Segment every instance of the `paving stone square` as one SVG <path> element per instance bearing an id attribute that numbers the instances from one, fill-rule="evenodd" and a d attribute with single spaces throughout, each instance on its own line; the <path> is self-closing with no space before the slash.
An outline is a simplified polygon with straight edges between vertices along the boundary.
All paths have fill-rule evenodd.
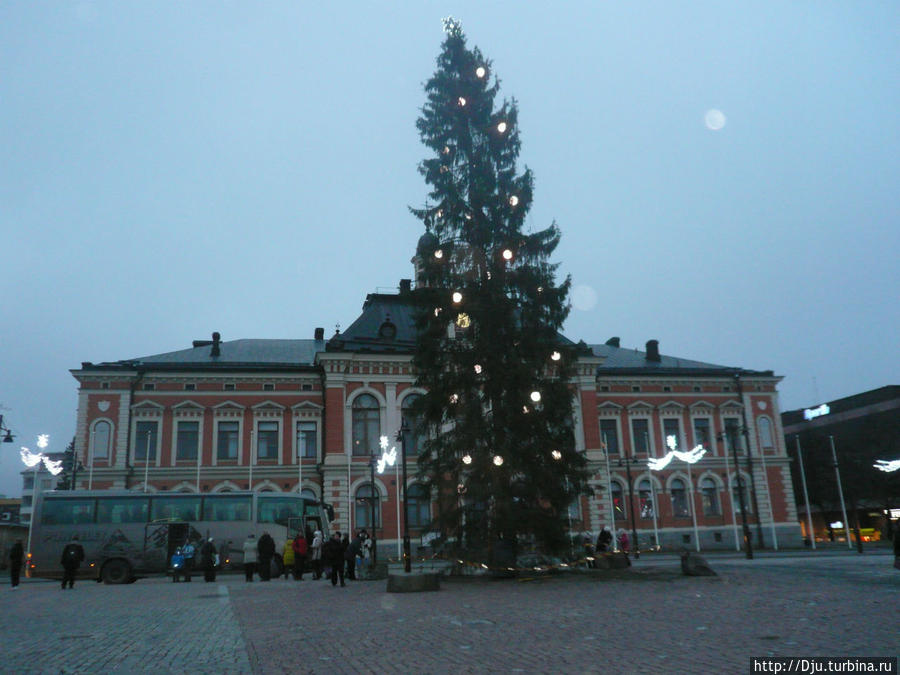
<path id="1" fill-rule="evenodd" d="M 897 656 L 900 650 L 900 576 L 888 554 L 759 556 L 751 562 L 735 556 L 709 556 L 717 577 L 684 577 L 676 556 L 644 557 L 628 570 L 517 579 L 445 579 L 438 593 L 387 594 L 385 581 L 355 581 L 342 588 L 311 579 L 245 583 L 242 575 L 220 575 L 215 583 L 174 583 L 162 577 L 142 579 L 130 585 L 110 586 L 82 580 L 64 592 L 55 581 L 29 580 L 14 592 L 6 585 L 0 592 L 0 637 L 3 673 L 588 673 L 750 673 L 754 656 Z"/>

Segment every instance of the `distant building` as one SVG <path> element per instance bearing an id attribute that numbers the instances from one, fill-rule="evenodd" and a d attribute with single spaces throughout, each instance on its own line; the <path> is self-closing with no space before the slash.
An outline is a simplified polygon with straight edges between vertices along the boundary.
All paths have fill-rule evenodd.
<path id="1" fill-rule="evenodd" d="M 20 498 L 11 499 L 11 498 L 0 497 L 0 522 L 20 522 L 20 513 L 22 502 Z"/>
<path id="2" fill-rule="evenodd" d="M 242 489 L 304 493 L 333 505 L 337 530 L 367 527 L 390 552 L 398 540 L 398 477 L 392 469 L 372 480 L 372 458 L 380 455 L 379 436 L 393 439 L 419 390 L 411 367 L 415 341 L 410 280 L 403 280 L 398 294 L 368 294 L 360 315 L 345 329 L 326 340 L 320 327 L 310 339 L 242 339 L 223 342 L 218 333 L 183 350 L 120 361 L 84 364 L 71 372 L 79 383 L 75 450 L 85 468 L 78 476 L 78 487 L 163 491 L 218 492 Z M 618 338 L 582 349 L 574 380 L 576 445 L 588 458 L 595 495 L 578 500 L 570 509 L 571 530 L 595 538 L 603 525 L 631 529 L 632 508 L 641 546 L 694 547 L 698 536 L 703 548 L 735 548 L 740 538 L 737 491 L 741 484 L 754 539 L 764 537 L 765 546 L 799 546 L 801 541 L 788 457 L 785 450 L 776 390 L 780 378 L 771 372 L 721 366 L 661 355 L 657 341 L 647 341 L 645 352 L 622 347 Z M 435 500 L 415 479 L 419 438 L 409 440 L 409 520 L 412 536 L 428 538 Z M 677 460 L 658 472 L 647 471 L 647 460 L 668 453 L 667 436 L 680 452 L 702 445 L 707 454 L 692 468 Z M 729 448 L 736 438 L 738 464 Z"/>
<path id="3" fill-rule="evenodd" d="M 846 540 L 846 530 L 855 526 L 858 515 L 862 539 L 888 538 L 900 522 L 900 470 L 889 474 L 878 470 L 872 465 L 878 460 L 900 460 L 900 386 L 892 385 L 817 405 L 811 408 L 786 411 L 781 415 L 787 448 L 796 458 L 798 442 L 801 450 L 809 494 L 813 533 L 817 541 L 828 541 L 833 533 L 835 540 Z M 794 482 L 804 535 L 809 536 L 801 472 L 795 463 Z M 844 504 L 850 523 L 844 522 L 832 452 L 832 442 L 843 487 Z"/>

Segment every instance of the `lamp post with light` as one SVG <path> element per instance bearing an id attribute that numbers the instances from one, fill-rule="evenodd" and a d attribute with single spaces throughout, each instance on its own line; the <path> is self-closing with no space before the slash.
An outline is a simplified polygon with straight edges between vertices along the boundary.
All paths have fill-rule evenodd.
<path id="1" fill-rule="evenodd" d="M 409 428 L 405 418 L 401 423 L 401 427 L 397 433 L 397 439 L 401 445 L 402 489 L 403 487 L 403 546 L 404 570 L 407 574 L 411 572 L 411 552 L 408 523 L 407 482 L 407 464 L 406 451 L 407 435 L 409 432 Z"/>
<path id="2" fill-rule="evenodd" d="M 8 427 L 4 426 L 3 420 L 3 416 L 0 414 L 0 434 L 3 434 L 5 431 L 5 434 L 2 439 L 2 442 L 7 443 L 14 443 L 14 437 L 11 431 Z"/>
<path id="3" fill-rule="evenodd" d="M 35 498 L 38 493 L 38 473 L 42 463 L 49 472 L 55 476 L 63 471 L 62 462 L 51 460 L 44 452 L 33 453 L 27 448 L 23 446 L 20 451 L 21 459 L 26 466 L 34 469 L 34 474 L 32 490 L 32 508 L 29 520 L 29 527 L 27 543 L 27 556 L 26 573 L 30 576 L 32 554 L 30 549 L 32 537 L 33 525 L 35 513 Z M 49 445 L 49 436 L 45 434 L 40 434 L 37 440 L 37 445 L 42 451 Z"/>
<path id="4" fill-rule="evenodd" d="M 634 543 L 635 559 L 640 559 L 640 553 L 636 525 L 634 505 L 634 494 L 632 474 L 630 469 L 631 461 L 627 454 L 618 460 L 620 467 L 624 461 L 629 488 L 630 515 L 632 530 L 632 535 Z"/>
<path id="5" fill-rule="evenodd" d="M 702 458 L 707 451 L 701 444 L 687 452 L 681 452 L 677 450 L 677 439 L 673 434 L 666 437 L 666 443 L 670 450 L 663 458 L 651 458 L 646 461 L 650 471 L 658 471 L 663 469 L 675 458 L 688 463 L 688 472 L 690 495 L 690 509 L 693 525 L 696 551 L 700 552 L 700 543 L 698 525 L 696 515 L 695 495 L 691 470 L 691 466 Z"/>

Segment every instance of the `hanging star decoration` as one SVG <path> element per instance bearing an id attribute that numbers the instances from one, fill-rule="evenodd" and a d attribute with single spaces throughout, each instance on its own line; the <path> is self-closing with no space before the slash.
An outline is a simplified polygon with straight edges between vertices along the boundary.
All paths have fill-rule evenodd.
<path id="1" fill-rule="evenodd" d="M 687 452 L 682 452 L 672 449 L 663 458 L 651 458 L 646 461 L 650 470 L 656 471 L 664 469 L 674 458 L 692 464 L 696 463 L 707 451 L 701 444 Z"/>
<path id="2" fill-rule="evenodd" d="M 888 473 L 900 470 L 900 459 L 895 460 L 876 460 L 876 462 L 873 466 L 878 469 L 884 472 Z"/>
<path id="3" fill-rule="evenodd" d="M 26 466 L 30 468 L 36 467 L 42 461 L 46 469 L 53 475 L 57 475 L 63 471 L 62 461 L 56 461 L 52 460 L 42 452 L 33 453 L 27 447 L 21 446 L 20 451 L 20 455 L 21 459 Z M 45 434 L 38 435 L 37 446 L 43 450 L 49 443 L 49 435 Z"/>
<path id="4" fill-rule="evenodd" d="M 386 466 L 393 466 L 397 458 L 396 447 L 392 447 L 388 450 L 389 441 L 387 436 L 380 436 L 380 446 L 383 452 L 377 463 L 377 472 L 380 474 L 384 473 Z"/>

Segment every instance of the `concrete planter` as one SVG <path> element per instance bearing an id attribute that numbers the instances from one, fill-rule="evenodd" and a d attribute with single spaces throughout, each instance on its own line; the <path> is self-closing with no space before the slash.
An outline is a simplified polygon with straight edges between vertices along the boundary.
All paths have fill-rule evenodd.
<path id="1" fill-rule="evenodd" d="M 387 592 L 398 593 L 415 592 L 436 591 L 440 590 L 440 574 L 434 573 L 392 573 L 388 575 Z"/>

